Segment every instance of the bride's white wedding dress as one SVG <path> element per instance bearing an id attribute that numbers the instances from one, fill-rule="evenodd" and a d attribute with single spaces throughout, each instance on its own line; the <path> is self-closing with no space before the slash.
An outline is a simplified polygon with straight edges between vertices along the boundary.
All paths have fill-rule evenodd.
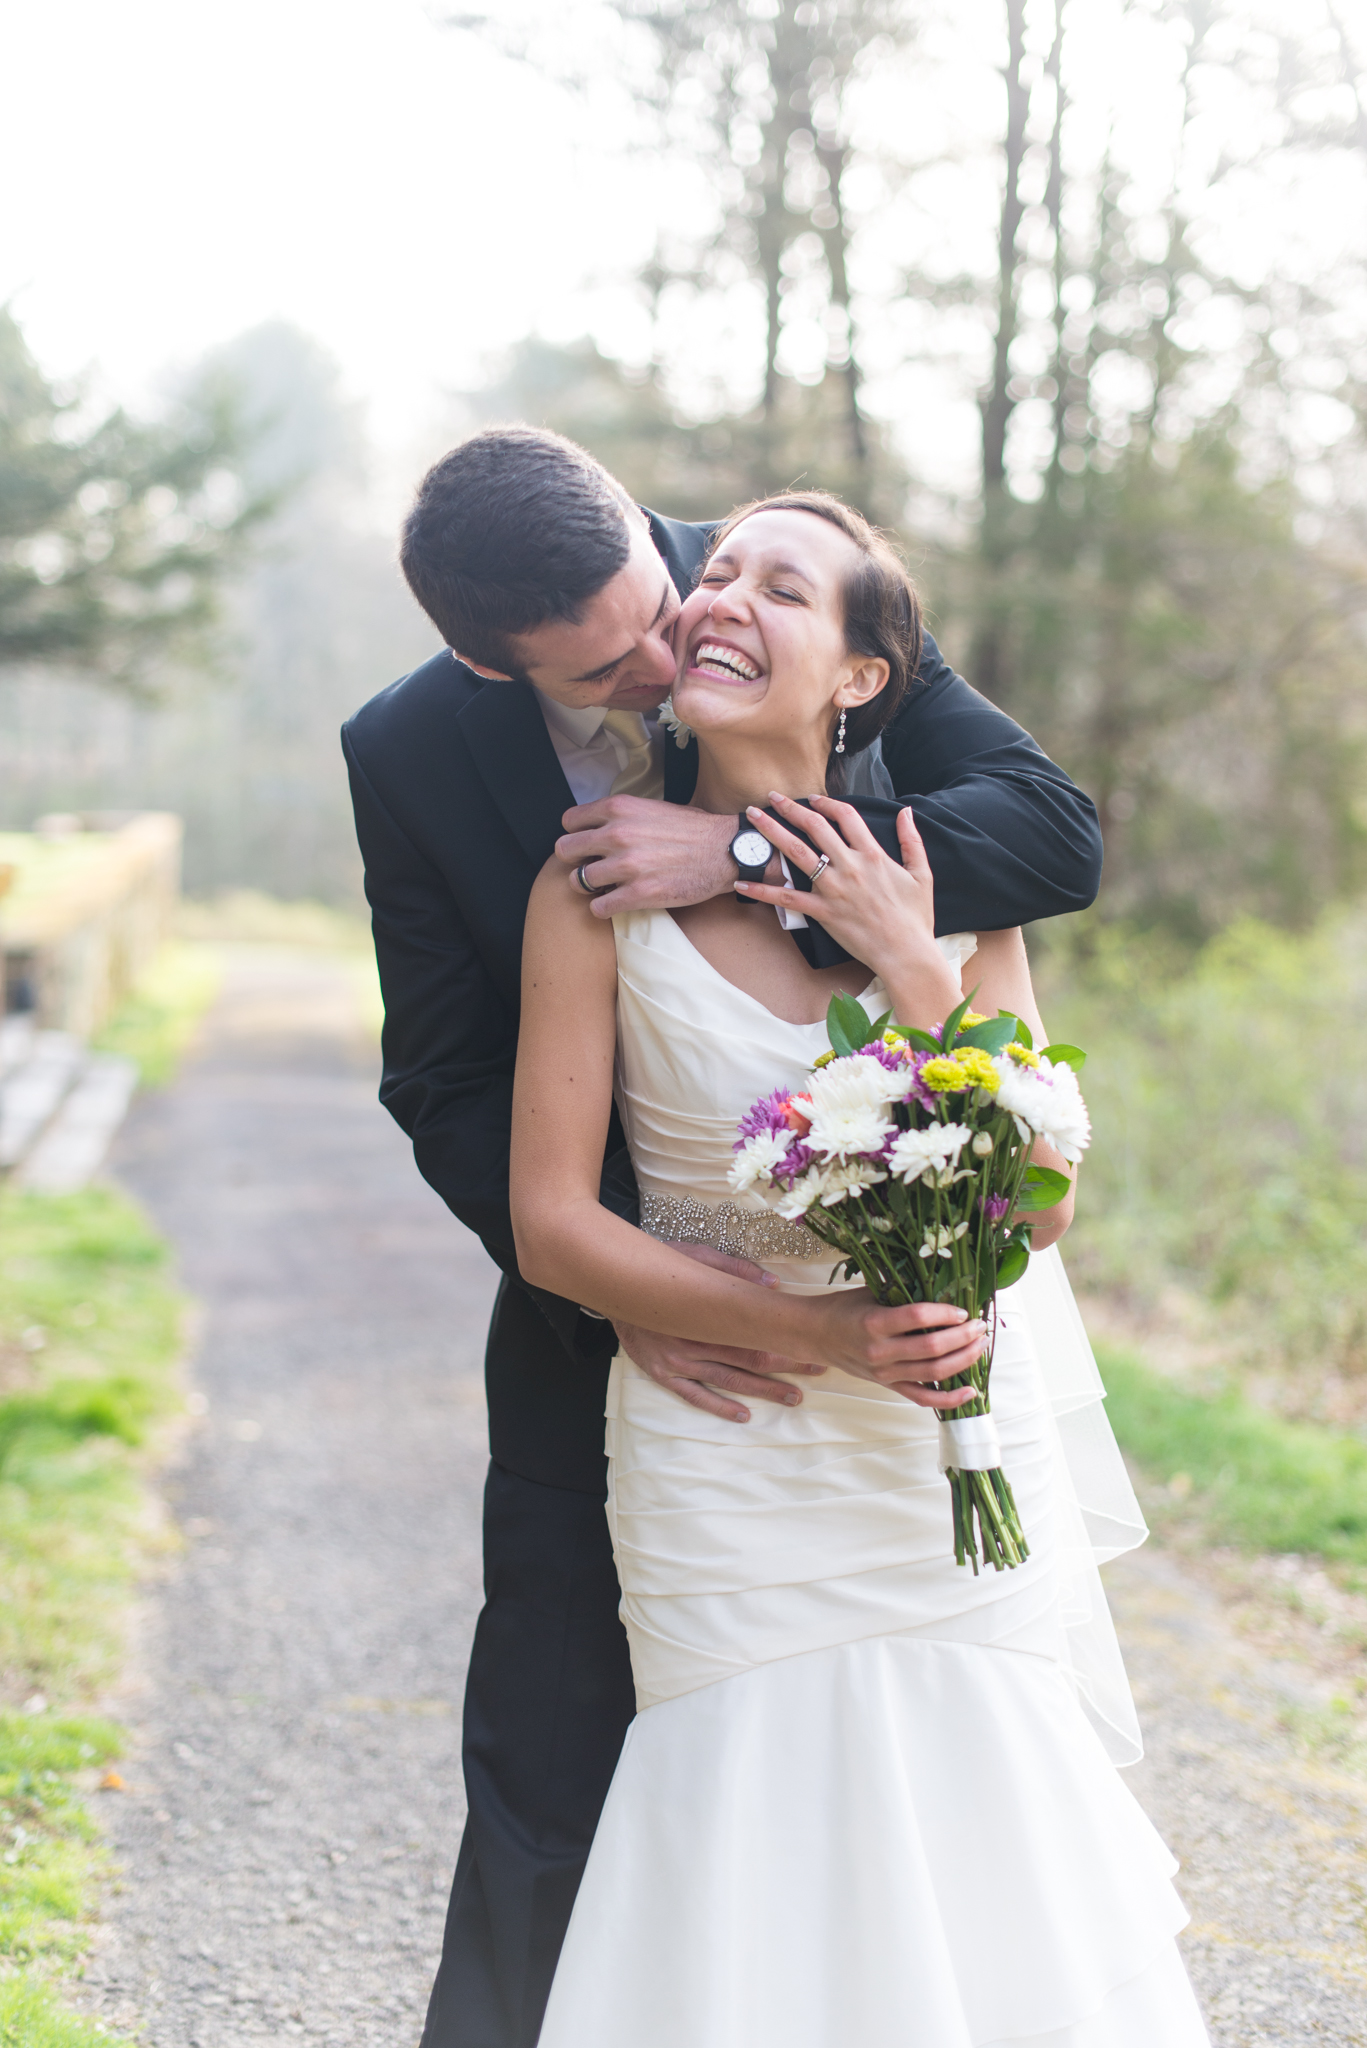
<path id="1" fill-rule="evenodd" d="M 1173 1940 L 1186 1915 L 1172 1887 L 1173 1860 L 1116 1771 L 1139 1754 L 1138 1729 L 1095 1566 L 1145 1534 L 1100 1402 L 1100 1384 L 1055 1251 L 1003 1298 L 991 1400 L 1032 1553 L 1022 1568 L 975 1577 L 952 1562 L 950 1508 L 932 1413 L 838 1370 L 807 1382 L 796 1409 L 756 1402 L 744 1427 L 709 1416 L 662 1390 L 619 1354 L 608 1393 L 609 1509 L 639 1703 L 605 1806 L 552 1990 L 540 2048 L 1192 2048 L 1208 2040 Z M 729 1197 L 726 1176 L 739 1115 L 777 1085 L 800 1085 L 825 1041 L 824 1025 L 791 1026 L 719 976 L 665 912 L 616 919 L 619 978 L 618 1092 L 649 1229 L 758 1257 L 787 1289 L 810 1292 L 827 1285 L 831 1253 L 751 1199 Z M 872 1015 L 887 1006 L 877 983 L 863 998 Z M 940 942 L 966 958 L 973 940 Z"/>

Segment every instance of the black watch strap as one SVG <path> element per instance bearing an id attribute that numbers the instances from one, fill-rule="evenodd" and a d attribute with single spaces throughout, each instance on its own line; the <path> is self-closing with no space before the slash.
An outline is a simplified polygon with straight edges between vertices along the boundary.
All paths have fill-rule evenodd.
<path id="1" fill-rule="evenodd" d="M 744 862 L 737 848 L 737 842 L 744 836 L 763 838 L 746 813 L 742 810 L 738 815 L 738 829 L 732 840 L 730 850 L 738 871 L 738 878 L 743 881 L 754 883 L 762 881 L 767 868 L 772 849 L 767 846 L 763 860 L 757 863 Z"/>

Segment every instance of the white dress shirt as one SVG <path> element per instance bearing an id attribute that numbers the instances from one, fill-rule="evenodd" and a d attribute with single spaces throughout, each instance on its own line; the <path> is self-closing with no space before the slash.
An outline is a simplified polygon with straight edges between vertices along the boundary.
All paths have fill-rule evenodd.
<path id="1" fill-rule="evenodd" d="M 626 749 L 616 735 L 604 728 L 605 706 L 570 708 L 543 694 L 533 685 L 552 744 L 577 805 L 584 805 L 610 795 L 615 780 L 627 765 Z M 663 737 L 655 720 L 646 720 L 658 758 L 663 758 Z"/>
<path id="2" fill-rule="evenodd" d="M 616 779 L 626 765 L 626 750 L 616 735 L 604 728 L 605 706 L 570 708 L 533 687 L 549 736 L 577 806 L 591 803 L 609 795 Z M 806 916 L 775 906 L 779 922 L 786 930 L 806 929 Z M 656 721 L 646 720 L 657 750 L 662 753 L 663 735 Z M 791 877 L 786 860 L 779 856 L 786 881 L 791 888 Z"/>

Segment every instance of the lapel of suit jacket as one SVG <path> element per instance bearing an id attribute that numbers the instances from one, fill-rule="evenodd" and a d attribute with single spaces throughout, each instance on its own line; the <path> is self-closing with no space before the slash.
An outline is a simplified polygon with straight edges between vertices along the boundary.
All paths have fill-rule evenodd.
<path id="1" fill-rule="evenodd" d="M 575 803 L 532 688 L 523 681 L 486 681 L 459 714 L 459 725 L 487 787 L 523 848 L 538 870 L 548 859 L 561 832 L 561 816 Z"/>

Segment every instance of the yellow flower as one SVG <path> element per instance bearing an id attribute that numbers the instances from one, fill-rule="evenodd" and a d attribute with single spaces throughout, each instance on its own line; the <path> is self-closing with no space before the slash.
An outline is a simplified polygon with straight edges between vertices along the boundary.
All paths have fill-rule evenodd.
<path id="1" fill-rule="evenodd" d="M 985 1015 L 968 1010 L 961 1020 L 958 1028 L 959 1032 L 988 1021 Z"/>
<path id="2" fill-rule="evenodd" d="M 891 1050 L 897 1051 L 905 1049 L 908 1043 L 903 1034 L 894 1028 L 890 1027 L 882 1033 L 882 1043 Z"/>
<path id="3" fill-rule="evenodd" d="M 956 1053 L 955 1058 L 965 1071 L 972 1085 L 990 1092 L 996 1092 L 1000 1084 L 1000 1077 L 990 1055 L 982 1049 L 974 1047 L 962 1049 Z"/>
<path id="4" fill-rule="evenodd" d="M 1039 1055 L 1019 1042 L 1011 1042 L 1006 1049 L 1007 1055 L 1019 1065 L 1031 1068 L 1038 1068 L 1040 1063 Z"/>
<path id="5" fill-rule="evenodd" d="M 814 1069 L 820 1069 L 835 1059 L 836 1055 L 833 1049 L 829 1049 L 817 1057 L 814 1063 Z"/>
<path id="6" fill-rule="evenodd" d="M 968 1088 L 971 1084 L 962 1056 L 942 1056 L 928 1059 L 920 1071 L 920 1079 L 925 1086 L 935 1092 L 956 1092 Z"/>

